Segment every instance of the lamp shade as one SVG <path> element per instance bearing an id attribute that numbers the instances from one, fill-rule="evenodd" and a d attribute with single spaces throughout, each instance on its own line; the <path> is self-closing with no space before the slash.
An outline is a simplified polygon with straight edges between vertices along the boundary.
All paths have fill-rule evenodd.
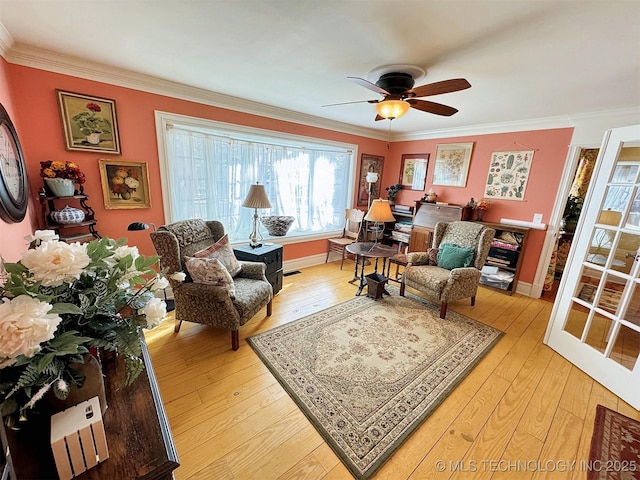
<path id="1" fill-rule="evenodd" d="M 152 225 L 154 232 L 156 228 L 155 224 L 152 223 L 134 222 L 130 224 L 129 223 L 127 230 L 130 231 L 137 231 L 149 229 Z"/>
<path id="2" fill-rule="evenodd" d="M 598 223 L 609 225 L 618 226 L 622 217 L 622 213 L 617 211 L 609 210 L 602 210 L 599 216 Z"/>
<path id="3" fill-rule="evenodd" d="M 256 184 L 252 184 L 250 189 L 242 205 L 243 207 L 254 208 L 271 208 L 272 206 L 266 194 L 264 185 Z"/>
<path id="4" fill-rule="evenodd" d="M 368 172 L 366 176 L 366 181 L 369 183 L 374 183 L 378 181 L 378 173 L 374 172 Z"/>
<path id="5" fill-rule="evenodd" d="M 389 201 L 382 199 L 373 200 L 372 205 L 363 220 L 382 223 L 383 222 L 394 222 L 395 218 L 392 213 Z"/>
<path id="6" fill-rule="evenodd" d="M 399 118 L 404 115 L 408 111 L 410 107 L 409 103 L 403 100 L 384 100 L 376 104 L 376 109 L 379 115 L 384 118 L 389 119 L 394 119 Z"/>

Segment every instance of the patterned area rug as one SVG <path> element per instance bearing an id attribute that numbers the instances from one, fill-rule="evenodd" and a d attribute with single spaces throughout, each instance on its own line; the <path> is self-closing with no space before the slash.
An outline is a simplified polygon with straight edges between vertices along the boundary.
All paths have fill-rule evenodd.
<path id="1" fill-rule="evenodd" d="M 502 336 L 500 331 L 449 310 L 445 321 L 439 318 L 439 307 L 410 294 L 404 298 L 397 295 L 397 288 L 388 286 L 393 295 L 377 300 L 362 296 L 252 337 L 248 341 L 263 361 L 357 480 L 370 478 L 403 442 L 431 413 Z"/>
<path id="2" fill-rule="evenodd" d="M 587 480 L 640 480 L 640 421 L 628 417 L 598 404 L 596 411 L 593 434 L 590 451 Z"/>

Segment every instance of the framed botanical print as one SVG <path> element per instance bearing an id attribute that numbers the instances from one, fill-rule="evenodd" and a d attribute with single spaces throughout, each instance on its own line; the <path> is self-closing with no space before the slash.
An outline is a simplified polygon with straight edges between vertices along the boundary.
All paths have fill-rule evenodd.
<path id="1" fill-rule="evenodd" d="M 68 151 L 85 151 L 120 154 L 120 148 L 115 100 L 90 96 L 76 93 L 57 90 L 59 105 L 64 133 L 65 146 Z"/>
<path id="2" fill-rule="evenodd" d="M 441 144 L 437 145 L 435 157 L 435 162 L 432 181 L 433 185 L 460 187 L 466 187 L 467 178 L 473 146 L 473 142 L 468 143 L 448 144 Z"/>
<path id="3" fill-rule="evenodd" d="M 357 203 L 358 206 L 368 206 L 370 197 L 372 200 L 380 197 L 380 188 L 384 157 L 367 154 L 361 154 L 360 175 Z M 374 175 L 369 178 L 376 177 L 375 182 L 367 182 L 367 174 L 377 174 L 377 177 Z"/>
<path id="4" fill-rule="evenodd" d="M 146 162 L 141 162 L 99 159 L 99 164 L 105 209 L 124 209 L 147 208 L 151 208 L 148 172 Z"/>
<path id="5" fill-rule="evenodd" d="M 424 190 L 426 186 L 426 178 L 430 154 L 426 153 L 427 154 L 403 154 L 401 158 L 402 159 L 399 183 L 401 184 L 403 189 L 418 190 Z"/>

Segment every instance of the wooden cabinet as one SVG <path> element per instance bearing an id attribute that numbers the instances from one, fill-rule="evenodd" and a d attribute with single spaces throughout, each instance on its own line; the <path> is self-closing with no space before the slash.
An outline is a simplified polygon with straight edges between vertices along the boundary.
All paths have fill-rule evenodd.
<path id="1" fill-rule="evenodd" d="M 511 295 L 516 289 L 528 238 L 530 229 L 526 227 L 521 227 L 495 223 L 481 222 L 486 226 L 496 230 L 482 276 L 480 281 L 483 285 L 494 288 Z"/>
<path id="2" fill-rule="evenodd" d="M 55 230 L 58 234 L 61 241 L 69 242 L 84 241 L 89 241 L 100 236 L 96 230 L 96 223 L 94 210 L 87 203 L 88 196 L 81 191 L 77 195 L 60 197 L 48 195 L 43 188 L 39 193 L 39 199 L 42 211 L 42 221 L 44 229 Z M 77 208 L 81 210 L 85 213 L 85 217 L 83 221 L 79 223 L 67 224 L 56 223 L 51 217 L 51 212 L 62 209 L 67 205 L 73 208 Z"/>
<path id="3" fill-rule="evenodd" d="M 418 201 L 416 205 L 412 231 L 409 246 L 409 251 L 423 251 L 431 247 L 433 231 L 437 222 L 448 222 L 471 219 L 471 208 L 458 205 L 444 205 L 433 203 Z"/>
<path id="4" fill-rule="evenodd" d="M 145 369 L 131 386 L 121 387 L 126 374 L 122 356 L 102 363 L 105 376 L 105 389 L 108 407 L 103 418 L 109 452 L 108 459 L 74 478 L 81 480 L 143 478 L 147 480 L 173 479 L 172 473 L 179 465 L 177 454 L 147 348 L 146 343 L 142 340 Z M 49 441 L 50 422 L 48 417 L 19 431 L 7 430 L 9 449 L 17 479 L 41 479 L 58 478 Z"/>
<path id="5" fill-rule="evenodd" d="M 252 248 L 248 245 L 242 245 L 234 248 L 234 252 L 238 260 L 260 262 L 266 264 L 266 275 L 267 279 L 271 284 L 273 288 L 273 294 L 275 295 L 281 290 L 283 281 L 283 248 L 281 245 L 273 244 L 271 245 L 266 245 L 256 248 Z"/>

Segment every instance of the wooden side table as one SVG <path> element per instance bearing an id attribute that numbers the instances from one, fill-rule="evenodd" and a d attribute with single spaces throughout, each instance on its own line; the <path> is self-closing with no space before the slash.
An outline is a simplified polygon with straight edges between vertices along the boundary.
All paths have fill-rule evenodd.
<path id="1" fill-rule="evenodd" d="M 396 254 L 395 248 L 372 242 L 359 242 L 348 245 L 345 249 L 350 253 L 356 255 L 354 278 L 352 282 L 359 279 L 360 283 L 357 291 L 356 296 L 360 295 L 366 284 L 366 280 L 364 274 L 366 258 L 375 258 L 374 274 L 378 272 L 378 259 L 383 258 L 382 273 L 386 268 L 386 260 Z M 359 260 L 361 264 L 360 274 L 358 274 Z"/>
<path id="2" fill-rule="evenodd" d="M 236 258 L 239 260 L 258 262 L 266 264 L 266 275 L 267 279 L 272 286 L 274 296 L 281 290 L 283 282 L 283 246 L 276 244 L 264 244 L 260 247 L 256 248 L 252 248 L 247 244 L 233 248 Z"/>

